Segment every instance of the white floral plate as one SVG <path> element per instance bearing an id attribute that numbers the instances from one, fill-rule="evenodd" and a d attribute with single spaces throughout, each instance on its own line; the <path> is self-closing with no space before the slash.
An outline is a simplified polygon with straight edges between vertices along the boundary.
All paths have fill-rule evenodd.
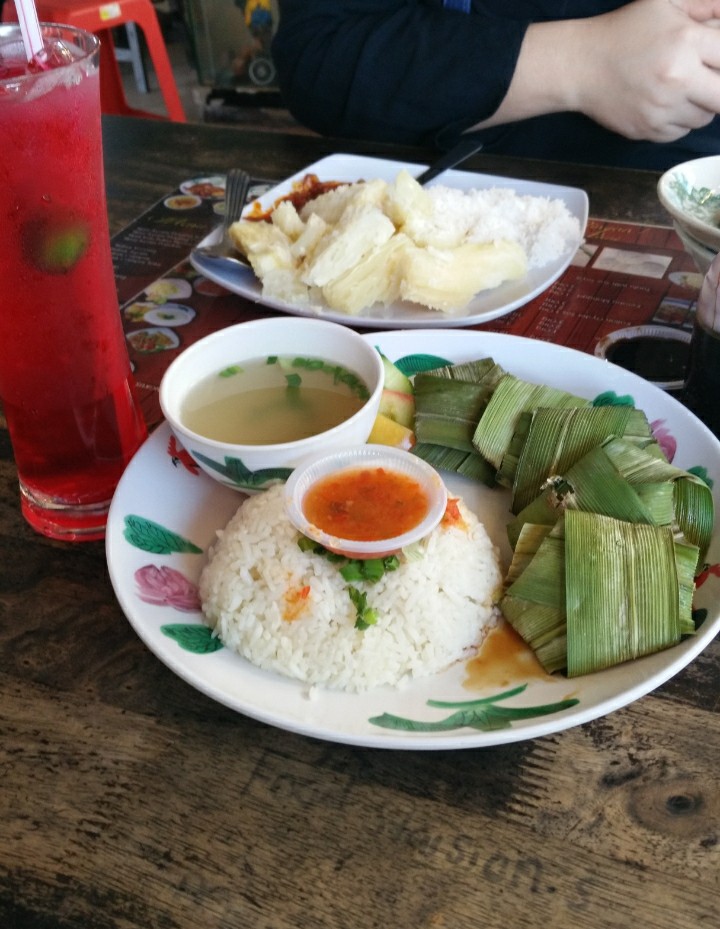
<path id="1" fill-rule="evenodd" d="M 161 426 L 139 451 L 124 474 L 114 498 L 107 527 L 107 561 L 116 596 L 135 630 L 151 651 L 185 681 L 217 701 L 258 720 L 296 733 L 348 744 L 399 749 L 452 749 L 488 746 L 547 735 L 605 715 L 650 692 L 682 669 L 712 641 L 720 626 L 720 541 L 715 533 L 695 598 L 698 632 L 671 649 L 610 670 L 572 680 L 516 672 L 493 674 L 492 663 L 482 684 L 464 661 L 442 673 L 397 689 L 383 688 L 359 695 L 309 689 L 299 682 L 257 669 L 210 637 L 197 608 L 196 584 L 210 544 L 241 502 L 239 494 L 202 475 L 171 437 L 167 426 Z M 591 399 L 603 394 L 631 400 L 646 412 L 660 441 L 679 467 L 695 470 L 713 483 L 716 508 L 720 483 L 720 443 L 699 421 L 669 395 L 632 374 L 601 359 L 546 343 L 502 334 L 435 330 L 371 334 L 365 337 L 409 372 L 438 361 L 460 362 L 490 356 L 517 376 L 561 387 Z M 505 525 L 508 517 L 506 494 L 453 476 L 448 478 L 450 491 L 461 494 L 483 520 L 506 559 Z M 491 728 L 502 715 L 505 728 Z"/>
<path id="2" fill-rule="evenodd" d="M 443 328 L 483 323 L 508 313 L 524 305 L 545 291 L 567 268 L 581 242 L 580 238 L 557 259 L 540 268 L 531 269 L 521 280 L 506 283 L 477 295 L 463 310 L 448 314 L 436 312 L 411 303 L 398 302 L 385 307 L 377 306 L 352 317 L 330 309 L 317 309 L 263 297 L 260 283 L 253 273 L 229 262 L 225 264 L 216 260 L 209 264 L 193 259 L 193 263 L 199 272 L 235 293 L 253 301 L 292 315 L 315 316 L 319 313 L 324 319 L 366 328 Z M 380 178 L 392 182 L 403 167 L 415 177 L 427 166 L 337 153 L 312 164 L 261 195 L 258 200 L 264 210 L 270 208 L 278 198 L 290 193 L 293 184 L 309 173 L 316 174 L 321 181 L 341 181 L 350 182 Z M 583 236 L 588 218 L 588 197 L 582 189 L 453 170 L 449 170 L 438 177 L 429 186 L 440 184 L 461 189 L 501 187 L 513 189 L 519 194 L 562 199 L 571 214 L 577 218 Z M 213 233 L 200 244 L 211 244 L 218 236 Z"/>

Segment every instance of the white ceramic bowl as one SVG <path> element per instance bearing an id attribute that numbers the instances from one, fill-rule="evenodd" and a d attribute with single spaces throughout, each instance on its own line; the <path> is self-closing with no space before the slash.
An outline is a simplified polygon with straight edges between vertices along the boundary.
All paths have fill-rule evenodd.
<path id="1" fill-rule="evenodd" d="M 720 248 L 720 155 L 695 159 L 675 166 L 664 173 L 658 182 L 657 191 L 660 202 L 682 228 L 694 239 L 717 252 Z"/>
<path id="2" fill-rule="evenodd" d="M 383 367 L 380 355 L 371 343 L 349 328 L 335 323 L 305 318 L 280 317 L 243 323 L 220 330 L 191 345 L 171 363 L 161 381 L 159 399 L 164 416 L 181 444 L 208 475 L 229 487 L 251 493 L 287 479 L 293 468 L 316 453 L 365 443 L 370 435 L 378 410 L 383 386 Z M 370 395 L 359 411 L 335 427 L 308 438 L 283 443 L 264 445 L 235 444 L 207 438 L 187 428 L 182 419 L 183 404 L 191 388 L 206 377 L 229 366 L 272 355 L 294 355 L 318 358 L 340 365 L 355 373 L 367 386 Z"/>
<path id="3" fill-rule="evenodd" d="M 718 251 L 707 246 L 693 237 L 676 220 L 673 225 L 686 251 L 693 259 L 696 266 L 703 276 L 706 274 L 710 266 L 717 255 Z"/>
<path id="4" fill-rule="evenodd" d="M 285 503 L 289 518 L 301 533 L 319 543 L 330 551 L 358 559 L 384 557 L 424 538 L 440 523 L 447 505 L 447 490 L 438 472 L 428 463 L 406 451 L 381 445 L 370 444 L 320 455 L 308 461 L 294 471 L 285 486 Z M 346 539 L 326 532 L 308 520 L 303 508 L 303 501 L 310 488 L 323 478 L 359 468 L 382 468 L 414 479 L 422 486 L 428 498 L 428 509 L 423 519 L 407 532 L 372 541 Z"/>

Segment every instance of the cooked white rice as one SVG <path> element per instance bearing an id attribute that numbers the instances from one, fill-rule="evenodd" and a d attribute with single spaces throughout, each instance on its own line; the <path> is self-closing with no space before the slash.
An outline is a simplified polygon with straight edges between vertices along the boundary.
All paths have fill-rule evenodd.
<path id="1" fill-rule="evenodd" d="M 433 241 L 447 241 L 451 243 L 463 240 L 482 243 L 503 240 L 515 242 L 521 246 L 527 256 L 529 268 L 537 268 L 557 259 L 570 247 L 579 244 L 582 234 L 579 223 L 561 199 L 519 194 L 509 188 L 499 187 L 465 190 L 438 186 L 427 189 L 434 208 L 429 217 L 421 219 L 429 227 L 423 231 L 424 236 Z"/>
<path id="2" fill-rule="evenodd" d="M 356 613 L 337 565 L 318 555 L 300 551 L 297 532 L 285 514 L 281 485 L 247 499 L 219 535 L 199 582 L 203 614 L 225 645 L 258 666 L 311 684 L 358 692 L 385 684 L 397 685 L 409 678 L 430 675 L 471 654 L 498 619 L 496 601 L 500 591 L 501 575 L 497 554 L 482 524 L 460 501 L 461 523 L 448 528 L 441 525 L 419 546 L 420 557 L 402 560 L 400 567 L 374 584 L 353 584 L 367 592 L 368 606 L 378 611 L 378 622 L 363 631 L 355 628 Z"/>

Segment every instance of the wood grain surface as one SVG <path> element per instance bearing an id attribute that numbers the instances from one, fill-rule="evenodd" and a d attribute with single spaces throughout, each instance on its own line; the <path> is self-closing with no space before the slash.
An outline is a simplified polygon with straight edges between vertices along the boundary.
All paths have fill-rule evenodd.
<path id="1" fill-rule="evenodd" d="M 180 680 L 144 647 L 121 612 L 110 587 L 102 544 L 63 545 L 35 535 L 20 516 L 15 470 L 6 430 L 0 434 L 0 929 L 540 929 L 709 929 L 720 924 L 720 647 L 716 641 L 683 672 L 649 696 L 600 720 L 546 738 L 494 748 L 456 752 L 391 752 L 326 743 L 273 729 L 218 705 Z M 280 179 L 331 151 L 358 151 L 427 162 L 435 153 L 343 144 L 319 139 L 113 117 L 105 122 L 106 169 L 112 231 L 116 231 L 189 175 L 242 166 Z M 656 174 L 493 159 L 479 154 L 468 165 L 475 170 L 575 184 L 590 191 L 592 215 L 668 223 L 655 198 Z"/>

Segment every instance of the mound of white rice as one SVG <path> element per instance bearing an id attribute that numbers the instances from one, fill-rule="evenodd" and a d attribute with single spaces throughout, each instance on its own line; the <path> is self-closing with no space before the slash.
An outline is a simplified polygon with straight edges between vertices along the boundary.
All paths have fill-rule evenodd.
<path id="1" fill-rule="evenodd" d="M 509 188 L 498 187 L 466 190 L 437 186 L 427 189 L 434 208 L 429 217 L 419 217 L 418 222 L 428 228 L 418 228 L 416 235 L 435 241 L 447 241 L 492 242 L 498 240 L 512 241 L 520 245 L 527 256 L 529 268 L 541 267 L 557 259 L 571 246 L 577 246 L 583 234 L 579 223 L 561 199 L 519 194 Z"/>
<path id="2" fill-rule="evenodd" d="M 419 551 L 375 584 L 361 582 L 352 584 L 367 594 L 367 605 L 378 612 L 377 622 L 364 630 L 355 629 L 356 612 L 337 564 L 311 552 L 302 552 L 297 544 L 299 536 L 285 514 L 282 485 L 247 499 L 225 528 L 219 532 L 200 580 L 200 596 L 206 620 L 226 645 L 257 666 L 312 684 L 343 690 L 360 691 L 386 684 L 397 685 L 409 678 L 430 675 L 471 654 L 500 616 L 495 605 L 502 581 L 497 554 L 481 522 L 459 501 L 461 520 L 448 528 L 441 524 L 419 547 Z"/>

